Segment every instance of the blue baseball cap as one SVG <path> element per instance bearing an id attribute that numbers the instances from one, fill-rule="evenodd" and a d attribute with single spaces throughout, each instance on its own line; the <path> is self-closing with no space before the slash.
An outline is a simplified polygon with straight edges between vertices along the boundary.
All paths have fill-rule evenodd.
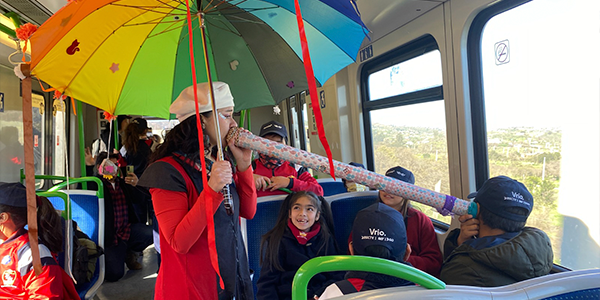
<path id="1" fill-rule="evenodd" d="M 0 182 L 0 204 L 9 206 L 18 207 L 27 207 L 27 195 L 25 186 L 18 182 L 14 183 L 8 183 Z"/>
<path id="2" fill-rule="evenodd" d="M 505 176 L 497 176 L 487 180 L 478 191 L 469 195 L 470 198 L 475 197 L 474 201 L 492 213 L 503 218 L 519 222 L 525 222 L 532 210 L 534 202 L 531 194 L 525 186 L 525 185 L 518 181 Z M 509 207 L 520 207 L 527 211 L 526 215 L 521 215 L 505 211 Z"/>
<path id="3" fill-rule="evenodd" d="M 376 203 L 358 212 L 353 224 L 352 233 L 352 245 L 356 255 L 365 255 L 365 250 L 368 246 L 375 245 L 383 246 L 389 249 L 396 261 L 400 262 L 403 261 L 406 249 L 407 239 L 404 221 L 401 213 L 394 209 L 382 203 Z"/>
<path id="4" fill-rule="evenodd" d="M 394 178 L 408 183 L 413 184 L 415 183 L 415 178 L 412 172 L 400 166 L 396 166 L 388 170 L 385 174 L 386 176 Z"/>
<path id="5" fill-rule="evenodd" d="M 366 169 L 366 168 L 363 164 L 355 162 L 350 162 L 349 165 L 357 167 L 364 169 Z"/>
<path id="6" fill-rule="evenodd" d="M 271 121 L 262 125 L 261 128 L 259 136 L 263 137 L 268 134 L 276 134 L 282 137 L 286 140 L 288 138 L 286 126 L 276 121 Z"/>

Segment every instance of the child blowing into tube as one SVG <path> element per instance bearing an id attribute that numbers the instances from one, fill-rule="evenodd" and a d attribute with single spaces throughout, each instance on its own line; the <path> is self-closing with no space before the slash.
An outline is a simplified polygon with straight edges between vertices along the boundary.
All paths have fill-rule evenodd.
<path id="1" fill-rule="evenodd" d="M 528 279 L 549 274 L 553 264 L 553 252 L 549 238 L 544 232 L 538 229 L 525 226 L 527 219 L 533 208 L 533 197 L 522 183 L 505 176 L 498 176 L 487 180 L 477 192 L 468 196 L 474 197 L 474 212 L 470 209 L 470 214 L 464 215 L 459 218 L 461 224 L 459 229 L 452 230 L 446 240 L 444 247 L 446 258 L 442 267 L 440 279 L 448 284 L 487 287 L 503 286 Z"/>

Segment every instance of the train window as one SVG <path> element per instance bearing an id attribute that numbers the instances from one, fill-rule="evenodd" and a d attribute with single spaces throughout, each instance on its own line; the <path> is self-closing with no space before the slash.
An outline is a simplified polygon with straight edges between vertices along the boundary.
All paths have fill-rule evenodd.
<path id="1" fill-rule="evenodd" d="M 372 124 L 375 172 L 383 174 L 391 167 L 398 165 L 405 167 L 415 174 L 416 185 L 450 195 L 447 147 L 445 127 L 445 110 L 443 100 L 415 104 L 371 111 Z M 449 224 L 451 220 L 450 216 L 444 217 L 433 208 L 413 201 L 412 205 L 419 208 L 423 212 L 430 217 Z"/>
<path id="2" fill-rule="evenodd" d="M 442 85 L 442 79 L 441 58 L 439 50 L 435 50 L 430 52 L 402 62 L 376 72 L 369 75 L 369 92 L 371 101 L 422 90 Z"/>
<path id="3" fill-rule="evenodd" d="M 32 93 L 32 118 L 33 140 L 34 162 L 34 171 L 36 175 L 41 175 L 45 174 L 44 170 L 45 146 L 45 124 L 44 120 L 45 106 L 44 96 L 38 94 Z M 42 188 L 45 180 L 36 180 L 36 188 Z"/>
<path id="4" fill-rule="evenodd" d="M 531 1 L 491 17 L 484 26 L 480 38 L 479 58 L 481 82 L 481 102 L 474 106 L 474 131 L 479 126 L 481 135 L 474 134 L 474 141 L 484 141 L 479 146 L 479 154 L 478 185 L 487 177 L 506 175 L 523 182 L 534 196 L 534 209 L 526 224 L 545 230 L 552 242 L 555 263 L 573 269 L 600 268 L 600 191 L 597 186 L 600 181 L 600 80 L 600 59 L 597 53 L 600 46 L 599 20 L 600 4 L 597 0 L 574 0 L 567 3 L 560 1 Z"/>
<path id="5" fill-rule="evenodd" d="M 363 113 L 366 134 L 367 162 L 369 169 L 382 174 L 391 167 L 399 165 L 411 170 L 415 175 L 417 185 L 446 194 L 450 194 L 446 131 L 445 106 L 442 93 L 442 74 L 441 55 L 432 36 L 427 36 L 382 56 L 364 66 L 362 75 L 363 97 Z M 431 218 L 449 224 L 452 218 L 442 216 L 433 208 L 413 202 L 413 206 L 417 207 Z"/>
<path id="6" fill-rule="evenodd" d="M 176 119 L 170 120 L 152 119 L 148 119 L 148 127 L 152 128 L 151 134 L 154 135 L 159 135 L 159 139 L 155 142 L 161 143 L 163 142 L 166 135 L 172 128 L 179 124 L 179 121 Z"/>
<path id="7" fill-rule="evenodd" d="M 54 98 L 52 107 L 53 121 L 53 150 L 52 161 L 53 175 L 60 176 L 66 176 L 66 154 L 67 148 L 66 143 L 67 139 L 66 132 L 66 101 Z M 61 181 L 54 181 L 55 185 Z"/>

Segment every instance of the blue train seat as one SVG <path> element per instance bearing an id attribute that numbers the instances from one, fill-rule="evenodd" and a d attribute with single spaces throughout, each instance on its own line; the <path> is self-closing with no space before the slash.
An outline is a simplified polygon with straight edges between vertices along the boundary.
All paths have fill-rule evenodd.
<path id="1" fill-rule="evenodd" d="M 98 198 L 96 191 L 78 190 L 70 190 L 69 193 L 71 201 L 71 212 L 72 218 L 78 225 L 82 232 L 88 235 L 95 243 L 104 249 L 104 228 L 103 223 L 105 219 L 104 204 L 104 198 Z M 98 258 L 94 275 L 91 281 L 78 290 L 81 299 L 92 299 L 98 289 L 102 284 L 104 280 L 105 264 L 103 255 Z M 66 193 L 66 191 L 62 190 L 60 191 Z"/>
<path id="2" fill-rule="evenodd" d="M 71 215 L 67 209 L 68 196 L 64 193 L 58 191 L 56 192 L 41 192 L 37 191 L 36 194 L 47 198 L 56 210 L 61 212 L 61 215 L 64 220 L 63 227 L 63 233 L 65 237 L 69 236 L 70 236 L 73 231 L 71 219 Z M 72 254 L 72 239 L 65 239 L 63 245 L 63 252 L 58 253 L 58 262 L 61 267 L 71 276 L 72 262 L 71 263 L 72 255 L 66 255 L 68 254 Z"/>
<path id="3" fill-rule="evenodd" d="M 348 192 L 347 191 L 342 181 L 338 178 L 334 181 L 333 178 L 324 178 L 322 179 L 317 179 L 317 182 L 322 186 L 324 194 L 325 197 L 338 194 L 344 193 Z"/>
<path id="4" fill-rule="evenodd" d="M 257 201 L 257 211 L 253 219 L 249 220 L 243 220 L 246 225 L 242 224 L 242 230 L 245 226 L 245 238 L 250 269 L 254 271 L 253 280 L 253 285 L 255 294 L 256 296 L 256 286 L 260 273 L 260 243 L 262 236 L 275 226 L 279 211 L 284 199 L 288 195 L 277 195 L 273 196 L 258 197 Z"/>
<path id="5" fill-rule="evenodd" d="M 378 198 L 378 191 L 365 191 L 363 192 L 348 192 L 327 197 L 325 198 L 330 204 L 333 216 L 336 240 L 340 249 L 347 249 L 348 239 L 351 232 L 352 226 L 357 213 L 364 208 L 376 202 Z"/>

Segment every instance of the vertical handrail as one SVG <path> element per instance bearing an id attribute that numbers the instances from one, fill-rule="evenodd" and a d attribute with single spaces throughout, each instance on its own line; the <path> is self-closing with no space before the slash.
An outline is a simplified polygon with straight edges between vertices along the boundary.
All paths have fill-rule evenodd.
<path id="1" fill-rule="evenodd" d="M 247 123 L 248 125 L 246 129 L 249 130 L 251 130 L 251 122 L 250 109 L 248 109 L 247 112 L 247 118 L 248 122 Z"/>
<path id="2" fill-rule="evenodd" d="M 119 142 L 119 133 L 118 129 L 120 125 L 118 122 L 118 118 L 117 117 L 114 121 L 115 125 L 113 125 L 113 134 L 114 138 L 113 149 L 119 150 L 118 148 Z M 111 154 L 113 153 L 112 149 L 107 148 L 107 152 L 109 156 Z"/>
<path id="3" fill-rule="evenodd" d="M 77 117 L 78 121 L 79 149 L 79 154 L 81 177 L 86 176 L 86 170 L 85 151 L 84 128 L 84 123 L 82 109 L 81 101 L 76 101 L 76 110 L 78 113 Z M 87 190 L 87 182 L 83 180 L 82 185 L 83 189 Z"/>
<path id="4" fill-rule="evenodd" d="M 241 127 L 244 127 L 245 120 L 246 114 L 246 110 L 243 110 L 239 113 L 241 114 L 240 117 L 240 123 L 239 123 Z"/>

